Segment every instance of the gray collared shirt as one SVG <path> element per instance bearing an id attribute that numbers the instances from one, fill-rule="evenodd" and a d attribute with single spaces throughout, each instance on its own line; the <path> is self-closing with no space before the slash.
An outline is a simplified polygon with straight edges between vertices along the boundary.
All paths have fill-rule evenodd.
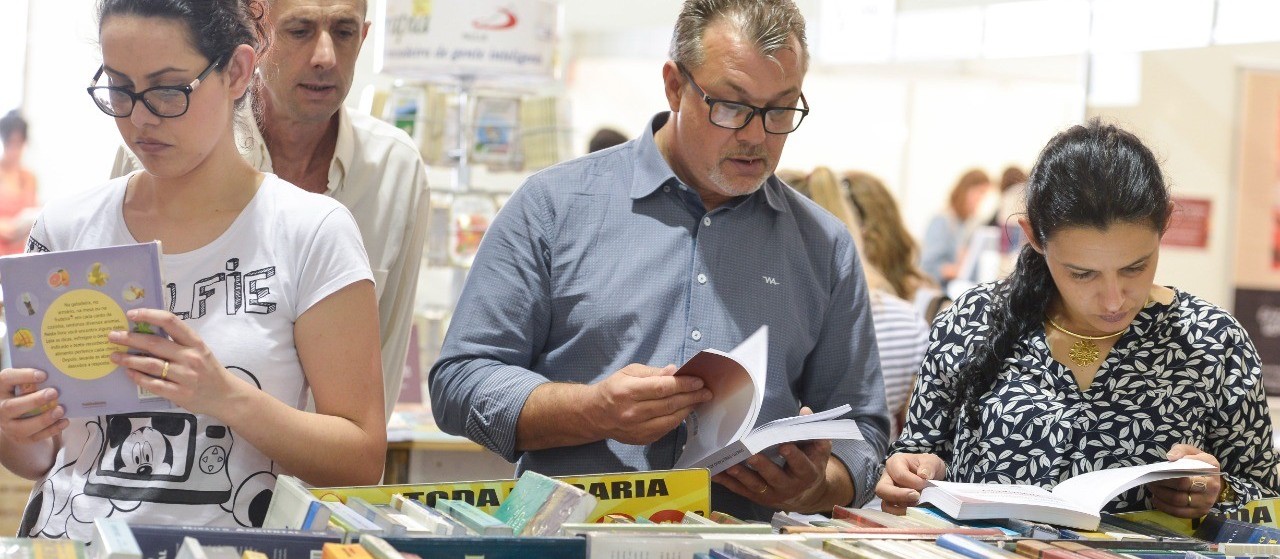
<path id="1" fill-rule="evenodd" d="M 849 232 L 840 221 L 772 176 L 759 190 L 707 212 L 696 193 L 678 180 L 654 143 L 654 134 L 668 119 L 666 112 L 654 118 L 641 138 L 533 174 L 510 198 L 484 237 L 451 322 L 440 357 L 429 375 L 434 416 L 444 431 L 466 436 L 525 468 L 552 476 L 670 468 L 678 458 L 680 434 L 676 430 L 647 447 L 606 440 L 579 446 L 527 452 L 515 449 L 516 423 L 529 393 L 545 382 L 595 383 L 631 363 L 659 366 L 681 364 L 706 347 L 728 351 L 766 323 L 770 328 L 767 389 L 758 424 L 797 414 L 802 404 L 818 412 L 848 403 L 867 441 L 833 441 L 833 455 L 846 465 L 854 481 L 857 505 L 869 500 L 887 444 L 888 417 L 867 289 Z M 713 484 L 713 509 L 748 518 L 768 519 L 771 512 Z"/>

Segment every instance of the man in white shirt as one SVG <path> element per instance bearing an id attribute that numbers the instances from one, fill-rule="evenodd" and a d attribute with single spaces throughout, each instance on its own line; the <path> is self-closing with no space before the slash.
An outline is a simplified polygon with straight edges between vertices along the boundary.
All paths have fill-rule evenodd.
<path id="1" fill-rule="evenodd" d="M 250 163 L 304 189 L 334 197 L 352 212 L 360 229 L 373 272 L 378 296 L 386 411 L 388 416 L 398 397 L 405 364 L 429 206 L 426 171 L 417 147 L 403 131 L 368 115 L 348 111 L 343 104 L 352 83 L 357 56 L 370 27 L 366 0 L 270 0 L 267 18 L 270 49 L 259 59 L 259 75 L 252 95 L 253 109 L 239 111 L 249 125 L 237 130 L 237 142 L 241 152 Z M 132 153 L 121 146 L 112 174 L 113 178 L 142 167 Z"/>

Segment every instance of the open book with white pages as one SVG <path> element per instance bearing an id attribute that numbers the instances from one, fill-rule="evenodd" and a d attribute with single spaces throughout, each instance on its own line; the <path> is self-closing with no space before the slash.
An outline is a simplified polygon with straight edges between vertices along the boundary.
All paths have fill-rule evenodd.
<path id="1" fill-rule="evenodd" d="M 675 375 L 692 375 L 701 378 L 713 395 L 713 399 L 698 406 L 686 421 L 687 440 L 682 454 L 674 468 L 707 468 L 713 476 L 757 453 L 766 452 L 777 462 L 782 463 L 775 448 L 782 443 L 826 439 L 863 439 L 860 431 L 853 419 L 835 419 L 850 412 L 851 406 L 846 404 L 819 413 L 783 418 L 755 427 L 763 402 L 766 383 L 768 352 L 768 326 L 763 326 L 728 353 L 713 349 L 702 350 L 678 369 Z"/>
<path id="2" fill-rule="evenodd" d="M 1014 518 L 1094 531 L 1100 523 L 1100 511 L 1111 499 L 1131 488 L 1154 481 L 1171 478 L 1218 474 L 1217 468 L 1199 460 L 1183 458 L 1176 461 L 1107 469 L 1080 474 L 1058 484 L 1050 491 L 1038 486 L 1029 485 L 965 483 L 931 480 L 921 492 L 921 501 L 930 503 L 953 518 L 963 520 L 999 518 Z"/>

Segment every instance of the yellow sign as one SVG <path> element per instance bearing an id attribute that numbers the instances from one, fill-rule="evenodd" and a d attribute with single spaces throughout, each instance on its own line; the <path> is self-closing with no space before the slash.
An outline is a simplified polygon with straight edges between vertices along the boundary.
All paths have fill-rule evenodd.
<path id="1" fill-rule="evenodd" d="M 1224 513 L 1225 517 L 1273 528 L 1280 528 L 1277 522 L 1280 518 L 1280 497 L 1250 501 L 1234 512 Z M 1189 536 L 1194 534 L 1195 530 L 1199 527 L 1201 519 L 1190 519 L 1175 517 L 1166 513 L 1154 510 L 1116 514 L 1125 519 L 1155 524 Z"/>
<path id="2" fill-rule="evenodd" d="M 634 472 L 580 476 L 559 476 L 554 478 L 584 489 L 598 499 L 598 504 L 589 519 L 592 523 L 608 515 L 624 515 L 634 519 L 642 517 L 655 522 L 679 522 L 687 510 L 706 515 L 710 509 L 710 483 L 708 471 L 704 469 L 688 469 Z M 482 481 L 320 488 L 314 488 L 310 491 L 321 500 L 344 501 L 349 497 L 358 497 L 374 504 L 390 503 L 392 495 L 402 494 L 433 507 L 437 499 L 463 500 L 491 514 L 501 505 L 502 500 L 514 489 L 516 479 Z"/>

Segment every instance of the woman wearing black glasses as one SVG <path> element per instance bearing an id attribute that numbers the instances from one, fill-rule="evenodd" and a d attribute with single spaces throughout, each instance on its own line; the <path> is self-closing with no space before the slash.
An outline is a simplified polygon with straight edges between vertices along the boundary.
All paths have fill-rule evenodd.
<path id="1" fill-rule="evenodd" d="M 98 22 L 103 61 L 88 91 L 94 103 L 115 121 L 124 141 L 146 168 L 66 200 L 51 203 L 32 229 L 30 247 L 53 251 L 161 240 L 168 309 L 133 309 L 129 318 L 160 325 L 172 338 L 114 331 L 107 339 L 137 352 L 113 354 L 138 386 L 175 402 L 172 412 L 68 419 L 53 389 L 39 387 L 46 373 L 30 369 L 0 370 L 0 394 L 24 394 L 0 398 L 0 463 L 37 483 L 20 529 L 21 535 L 89 539 L 94 518 L 122 518 L 129 522 L 240 526 L 260 525 L 277 476 L 286 472 L 314 485 L 376 484 L 382 472 L 385 440 L 376 307 L 372 276 L 354 220 L 340 204 L 256 171 L 240 157 L 233 140 L 233 113 L 250 85 L 262 35 L 254 0 L 103 0 Z M 20 418 L 24 412 L 52 403 L 50 409 L 34 417 Z M 304 412 L 309 387 L 317 412 Z"/>

